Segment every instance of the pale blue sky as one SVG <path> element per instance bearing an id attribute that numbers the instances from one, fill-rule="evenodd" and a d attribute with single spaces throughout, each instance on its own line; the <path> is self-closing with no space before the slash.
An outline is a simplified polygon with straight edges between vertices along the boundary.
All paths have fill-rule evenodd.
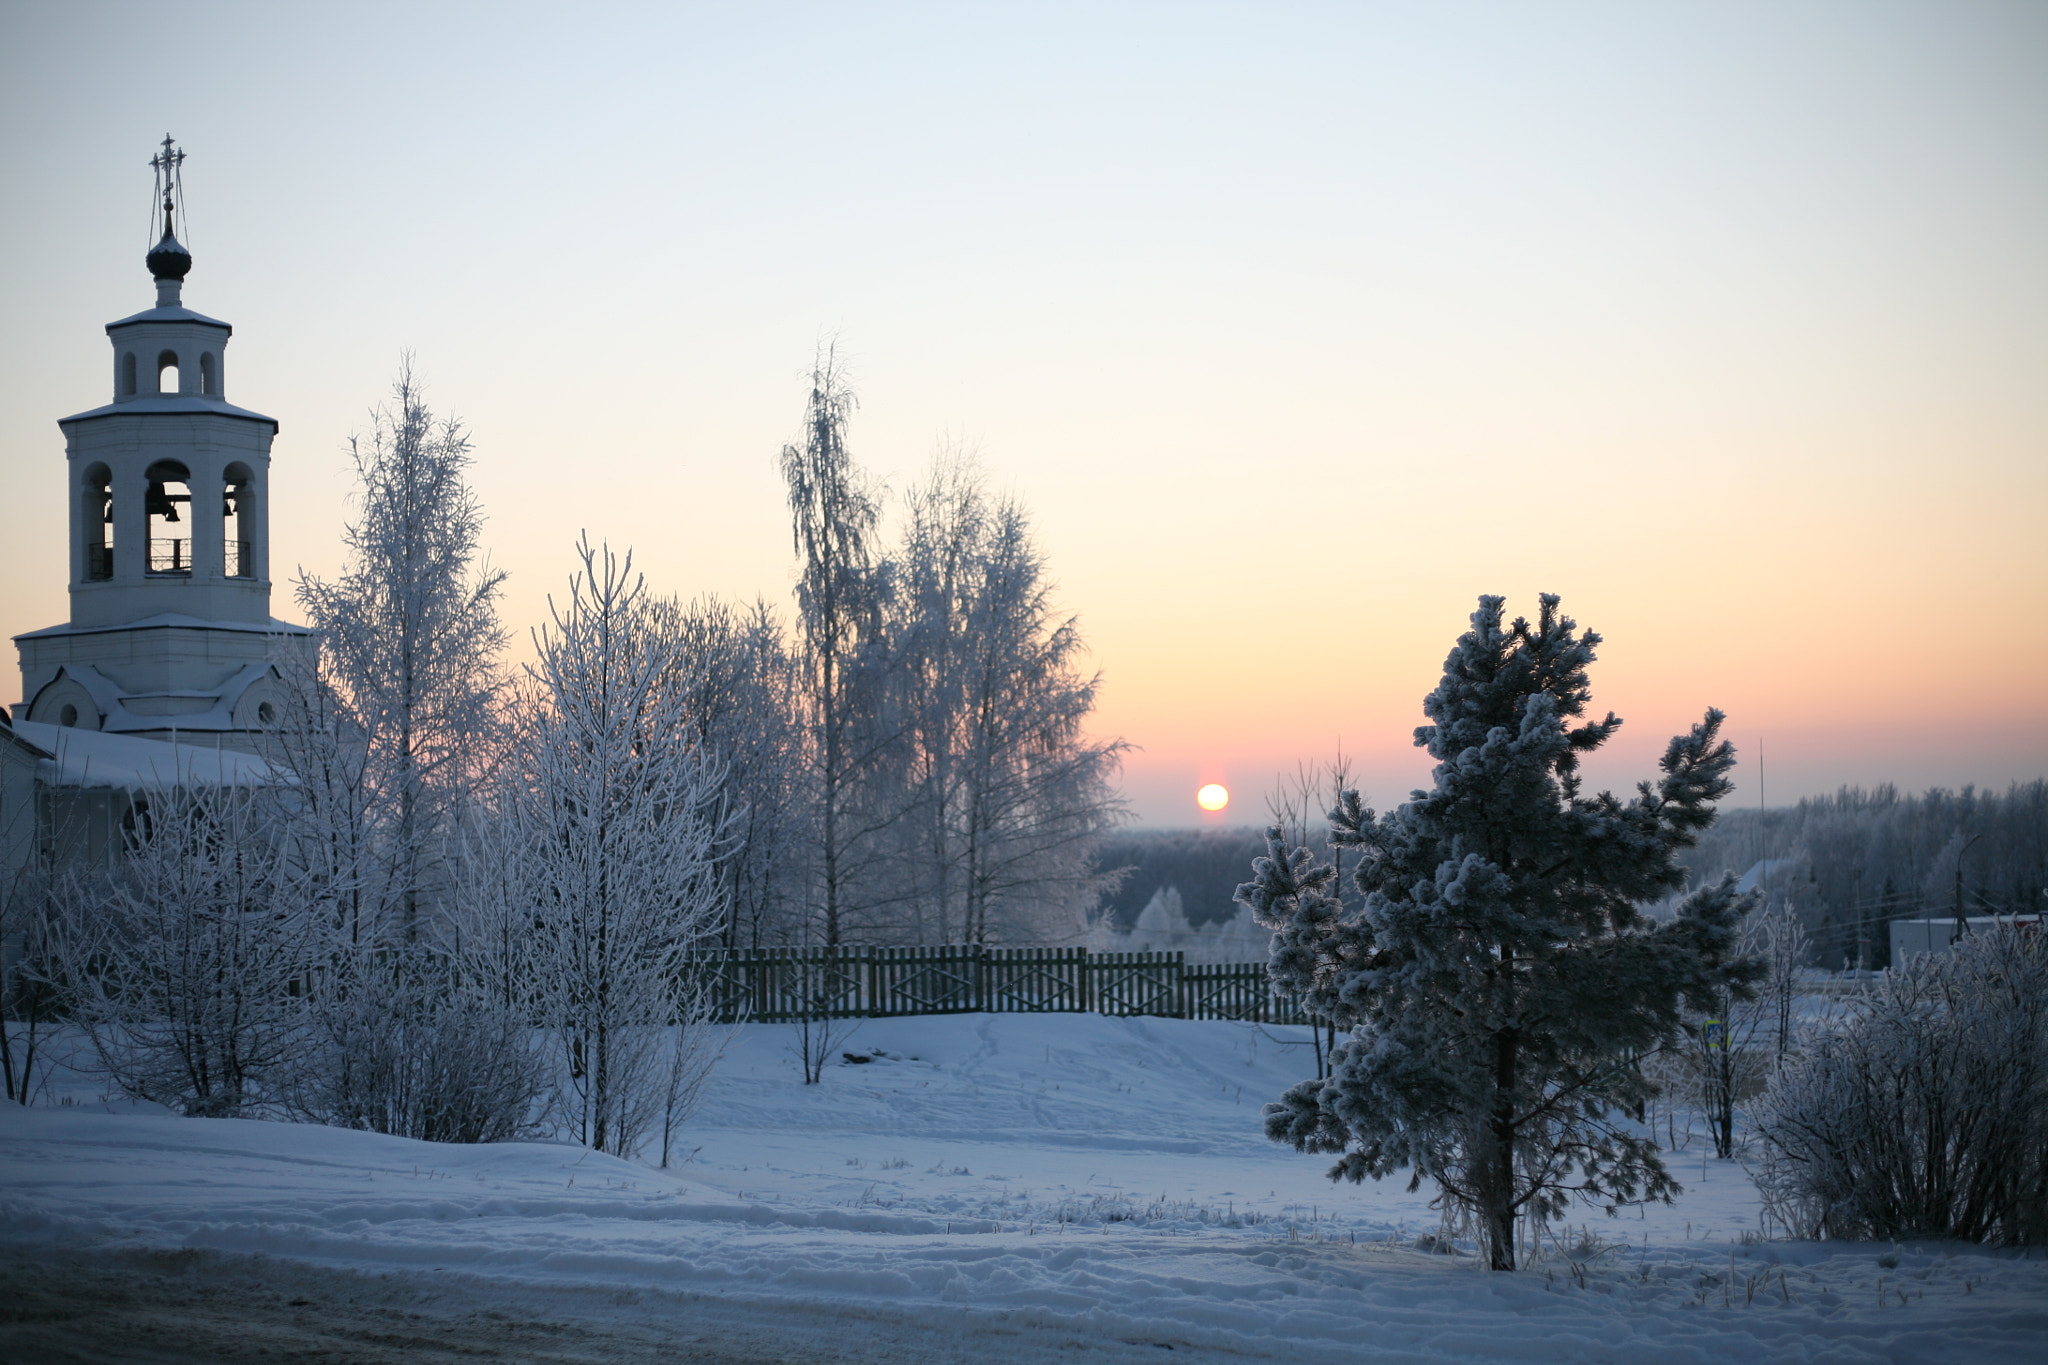
<path id="1" fill-rule="evenodd" d="M 630 546 L 661 589 L 786 599 L 791 567 L 774 451 L 794 430 L 812 344 L 836 332 L 862 389 L 855 453 L 901 488 L 946 433 L 979 444 L 994 475 L 1026 498 L 1106 677 L 1102 725 L 1138 743 L 1128 791 L 1147 821 L 1189 823 L 1197 779 L 1229 781 L 1249 819 L 1273 771 L 1344 741 L 1382 802 L 1424 778 L 1406 734 L 1475 595 L 1553 590 L 1609 639 L 1595 697 L 1632 721 L 1601 777 L 1627 781 L 1707 703 L 1728 708 L 1738 741 L 1768 738 L 1772 801 L 1849 782 L 2003 782 L 2048 770 L 2048 649 L 2037 626 L 2048 555 L 2048 6 L 1963 4 L 366 6 L 50 5 L 0 6 L 1 462 L 9 491 L 0 624 L 8 635 L 64 619 L 61 416 L 106 399 L 104 322 L 146 306 L 147 155 L 167 130 L 188 148 L 192 307 L 235 323 L 228 396 L 283 420 L 274 470 L 276 564 L 336 567 L 348 437 L 410 347 L 436 401 L 471 423 L 494 558 L 513 572 L 512 623 L 537 622 L 580 530 Z"/>

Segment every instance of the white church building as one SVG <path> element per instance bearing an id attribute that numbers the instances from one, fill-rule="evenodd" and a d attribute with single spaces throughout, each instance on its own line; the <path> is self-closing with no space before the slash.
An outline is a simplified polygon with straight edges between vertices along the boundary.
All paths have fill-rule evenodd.
<path id="1" fill-rule="evenodd" d="M 172 786 L 264 781 L 269 769 L 256 754 L 256 735 L 275 715 L 277 650 L 307 647 L 309 632 L 270 616 L 268 481 L 276 420 L 226 400 L 228 325 L 184 306 L 182 292 L 193 258 L 175 236 L 183 155 L 168 138 L 155 158 L 163 233 L 145 258 L 156 287 L 155 306 L 105 325 L 112 352 L 112 401 L 59 420 L 67 451 L 69 621 L 17 636 L 22 682 L 21 701 L 0 725 L 0 874 L 23 868 L 37 841 L 110 849 L 114 823 L 133 793 Z"/>

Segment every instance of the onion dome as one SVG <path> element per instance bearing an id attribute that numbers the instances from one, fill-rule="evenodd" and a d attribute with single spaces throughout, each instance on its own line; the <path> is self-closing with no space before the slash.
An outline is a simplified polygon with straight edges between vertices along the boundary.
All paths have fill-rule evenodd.
<path id="1" fill-rule="evenodd" d="M 182 281 L 193 267 L 191 254 L 168 229 L 146 257 L 146 264 L 155 280 Z"/>

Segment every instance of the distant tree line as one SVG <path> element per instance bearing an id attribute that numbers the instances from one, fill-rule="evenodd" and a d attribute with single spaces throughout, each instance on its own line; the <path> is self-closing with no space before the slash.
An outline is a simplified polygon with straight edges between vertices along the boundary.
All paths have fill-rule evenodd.
<path id="1" fill-rule="evenodd" d="M 2048 910 L 2048 781 L 2037 779 L 1996 791 L 1934 788 L 1915 796 L 1887 783 L 1870 789 L 1846 787 L 1836 793 L 1769 810 L 1730 808 L 1680 858 L 1694 886 L 1710 884 L 1726 870 L 1747 875 L 1768 859 L 1768 873 L 1757 876 L 1755 889 L 1773 906 L 1789 905 L 1802 929 L 1804 965 L 1882 967 L 1888 960 L 1886 924 L 1892 919 L 1930 916 L 2032 914 Z M 1169 888 L 1178 891 L 1188 924 L 1197 928 L 1230 918 L 1237 909 L 1231 899 L 1249 861 L 1263 851 L 1263 837 L 1248 826 L 1206 829 L 1129 829 L 1112 831 L 1100 842 L 1100 865 L 1126 873 L 1102 901 L 1105 923 L 1128 932 L 1147 905 Z"/>
<path id="2" fill-rule="evenodd" d="M 1233 918 L 1240 910 L 1233 898 L 1252 859 L 1264 851 L 1264 839 L 1257 828 L 1236 826 L 1198 829 L 1122 829 L 1105 834 L 1099 846 L 1101 866 L 1123 872 L 1123 876 L 1102 898 L 1101 918 L 1109 927 L 1130 931 L 1148 904 L 1168 890 L 1176 891 L 1188 923 L 1195 928 Z"/>
<path id="3" fill-rule="evenodd" d="M 1681 857 L 1698 886 L 1729 870 L 1743 872 L 1768 859 L 1768 873 L 1757 888 L 1772 902 L 1790 902 L 1811 941 L 1812 963 L 1831 968 L 1885 966 L 1888 954 L 1886 925 L 1893 919 L 1933 916 L 2033 914 L 2048 910 L 2048 781 L 2037 779 L 1998 792 L 1934 788 L 1916 796 L 1887 783 L 1870 789 L 1844 787 L 1834 795 L 1803 799 L 1796 806 L 1761 811 L 1730 809 Z"/>

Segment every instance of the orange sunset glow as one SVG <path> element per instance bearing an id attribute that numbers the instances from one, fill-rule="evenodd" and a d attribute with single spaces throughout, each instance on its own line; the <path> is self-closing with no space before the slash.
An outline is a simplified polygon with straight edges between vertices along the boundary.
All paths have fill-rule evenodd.
<path id="1" fill-rule="evenodd" d="M 1532 613 L 1540 591 L 1603 637 L 1592 706 L 1628 723 L 1589 766 L 1594 783 L 1627 787 L 1711 704 L 1742 753 L 1734 801 L 1780 803 L 1847 784 L 1995 786 L 2048 771 L 2048 635 L 2034 628 L 2048 547 L 2048 249 L 2048 14 L 2029 6 L 1480 8 L 1483 22 L 1422 9 L 1193 10 L 1142 5 L 1035 12 L 966 6 L 895 24 L 824 7 L 792 31 L 748 10 L 508 15 L 450 5 L 406 13 L 407 42 L 333 12 L 247 8 L 200 26 L 101 23 L 92 7 L 14 7 L 0 22 L 9 220 L 0 424 L 9 487 L 0 624 L 12 636 L 67 616 L 63 416 L 108 400 L 105 323 L 145 306 L 139 153 L 170 126 L 191 149 L 192 307 L 234 322 L 233 399 L 280 419 L 271 476 L 274 612 L 293 620 L 295 576 L 335 574 L 352 473 L 347 444 L 409 350 L 437 408 L 465 420 L 515 662 L 567 579 L 578 534 L 627 547 L 658 592 L 791 608 L 795 561 L 776 452 L 797 433 L 813 348 L 835 338 L 859 398 L 848 443 L 882 490 L 888 527 L 936 447 L 961 446 L 1029 509 L 1060 613 L 1075 616 L 1101 681 L 1089 733 L 1126 740 L 1120 793 L 1138 824 L 1195 825 L 1187 793 L 1224 771 L 1239 789 L 1229 818 L 1257 823 L 1269 776 L 1344 750 L 1369 801 L 1384 809 L 1430 778 L 1411 735 L 1447 651 L 1482 592 Z M 91 51 L 91 81 L 51 54 Z"/>

